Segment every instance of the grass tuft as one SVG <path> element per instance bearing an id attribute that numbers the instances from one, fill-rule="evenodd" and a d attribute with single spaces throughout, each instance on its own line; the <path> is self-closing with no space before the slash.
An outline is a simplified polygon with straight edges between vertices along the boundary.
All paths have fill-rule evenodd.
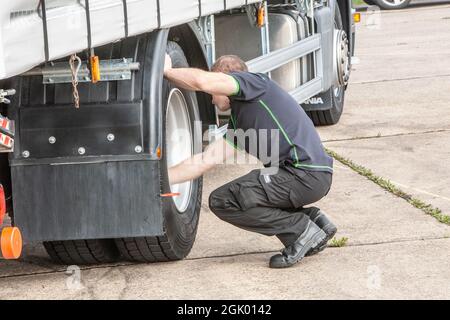
<path id="1" fill-rule="evenodd" d="M 341 238 L 334 238 L 331 240 L 330 247 L 343 247 L 347 245 L 348 239 L 349 238 L 343 237 Z"/>

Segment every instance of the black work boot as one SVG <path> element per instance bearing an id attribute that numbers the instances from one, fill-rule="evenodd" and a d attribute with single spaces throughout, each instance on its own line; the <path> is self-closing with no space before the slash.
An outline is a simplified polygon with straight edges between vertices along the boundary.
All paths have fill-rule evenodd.
<path id="1" fill-rule="evenodd" d="M 328 241 L 332 239 L 336 233 L 337 229 L 335 225 L 326 217 L 325 213 L 318 208 L 314 207 L 305 208 L 301 211 L 308 216 L 314 223 L 324 231 L 326 235 L 326 239 L 317 247 L 309 251 L 305 256 L 310 256 L 318 253 L 324 250 L 327 246 Z"/>
<path id="2" fill-rule="evenodd" d="M 295 264 L 301 260 L 305 257 L 306 253 L 320 245 L 326 238 L 325 232 L 320 229 L 315 223 L 309 220 L 307 226 L 305 230 L 299 237 L 295 242 L 288 246 L 283 250 L 281 254 L 278 254 L 271 257 L 269 266 L 272 268 L 284 268 L 289 267 Z"/>

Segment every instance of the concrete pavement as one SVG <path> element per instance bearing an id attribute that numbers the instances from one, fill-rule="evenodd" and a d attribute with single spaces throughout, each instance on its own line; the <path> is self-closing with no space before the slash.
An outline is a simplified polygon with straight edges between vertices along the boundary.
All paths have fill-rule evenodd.
<path id="1" fill-rule="evenodd" d="M 86 270 L 81 273 L 82 284 L 78 286 L 76 281 L 77 277 L 60 273 L 22 277 L 0 282 L 2 289 L 0 299 L 13 297 L 22 299 L 35 298 L 79 299 L 276 299 L 376 299 L 380 298 L 395 299 L 446 299 L 450 290 L 450 277 L 448 273 L 448 264 L 443 264 L 440 258 L 447 255 L 450 248 L 450 238 L 441 240 L 413 241 L 366 246 L 348 247 L 337 249 L 331 248 L 319 256 L 309 258 L 292 269 L 280 270 L 267 269 L 266 263 L 272 253 L 262 253 L 193 260 L 189 259 L 182 262 L 149 265 L 120 266 L 113 268 L 98 268 Z"/>
<path id="2" fill-rule="evenodd" d="M 339 298 L 364 299 L 369 298 L 408 299 L 450 298 L 450 277 L 448 273 L 450 241 L 450 227 L 439 222 L 340 163 L 336 162 L 333 187 L 328 196 L 318 204 L 333 218 L 339 229 L 337 236 L 349 239 L 346 247 L 328 249 L 316 256 L 308 258 L 292 268 L 284 270 L 272 270 L 267 267 L 269 257 L 282 248 L 278 240 L 237 229 L 217 219 L 207 208 L 207 199 L 210 191 L 258 166 L 234 166 L 220 167 L 205 176 L 204 197 L 197 240 L 188 259 L 174 263 L 133 265 L 128 263 L 82 268 L 79 274 L 76 268 L 66 274 L 66 267 L 54 266 L 49 260 L 39 244 L 28 244 L 21 261 L 0 261 L 0 299 L 16 298 L 23 299 L 49 298 L 54 299 L 128 298 L 163 299 L 290 299 Z M 326 147 L 372 170 L 377 174 L 393 181 L 419 198 L 450 213 L 449 196 L 448 144 L 450 139 L 450 111 L 447 106 L 449 100 L 450 68 L 449 62 L 450 50 L 450 5 L 413 8 L 396 12 L 383 12 L 381 29 L 374 29 L 366 24 L 368 17 L 363 14 L 363 22 L 358 27 L 357 55 L 360 61 L 354 68 L 343 117 L 338 125 L 319 129 Z"/>

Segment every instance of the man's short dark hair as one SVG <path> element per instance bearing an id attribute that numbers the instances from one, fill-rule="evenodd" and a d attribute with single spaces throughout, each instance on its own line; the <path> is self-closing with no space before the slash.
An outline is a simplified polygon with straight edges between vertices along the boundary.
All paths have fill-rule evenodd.
<path id="1" fill-rule="evenodd" d="M 238 71 L 243 71 L 247 72 L 248 68 L 244 61 L 239 57 L 235 55 L 224 55 L 220 57 L 216 60 L 216 61 L 212 67 L 212 71 L 215 72 L 219 72 L 228 73 Z"/>

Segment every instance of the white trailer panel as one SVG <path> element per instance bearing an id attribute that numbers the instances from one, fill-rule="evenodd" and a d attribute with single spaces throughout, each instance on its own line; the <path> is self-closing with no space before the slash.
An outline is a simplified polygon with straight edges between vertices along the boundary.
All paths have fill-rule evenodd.
<path id="1" fill-rule="evenodd" d="M 40 0 L 15 0 L 4 3 L 0 9 L 0 79 L 20 74 L 46 61 L 42 11 L 39 6 Z M 238 7 L 243 5 L 258 2 L 254 0 L 199 0 L 159 0 L 160 9 L 158 18 L 158 11 L 157 0 L 126 0 L 128 16 L 128 35 L 130 36 L 152 31 L 159 27 L 163 28 L 178 25 L 192 20 L 199 17 L 201 4 L 201 15 L 203 16 Z M 54 60 L 88 48 L 88 28 L 87 24 L 85 0 L 45 0 L 46 7 L 49 60 Z M 93 47 L 103 45 L 125 37 L 125 24 L 123 0 L 89 0 L 89 10 L 91 25 L 91 39 Z"/>
<path id="2" fill-rule="evenodd" d="M 198 0 L 180 0 L 164 1 L 160 1 L 161 27 L 168 27 L 190 21 L 198 17 L 199 13 Z M 176 14 L 173 12 L 177 12 Z"/>
<path id="3" fill-rule="evenodd" d="M 157 5 L 156 1 L 140 0 L 127 0 L 128 20 L 129 36 L 137 35 L 146 32 L 156 29 L 158 26 L 158 16 Z"/>

